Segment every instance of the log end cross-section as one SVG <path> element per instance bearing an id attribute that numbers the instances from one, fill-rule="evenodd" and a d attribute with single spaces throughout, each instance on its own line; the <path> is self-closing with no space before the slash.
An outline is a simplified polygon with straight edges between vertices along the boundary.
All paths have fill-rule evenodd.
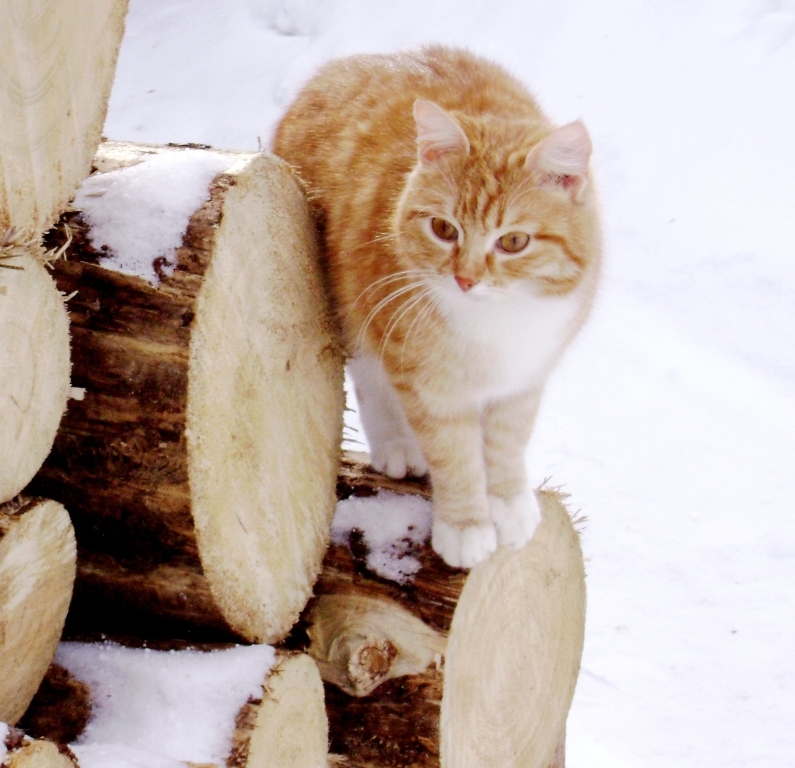
<path id="1" fill-rule="evenodd" d="M 75 538 L 68 514 L 60 504 L 51 500 L 18 498 L 0 506 L 0 722 L 14 724 L 24 713 L 37 690 L 53 658 L 61 635 L 71 596 L 75 573 Z"/>
<path id="2" fill-rule="evenodd" d="M 53 272 L 59 289 L 75 296 L 68 302 L 72 326 L 73 385 L 86 391 L 82 400 L 71 400 L 51 454 L 34 483 L 37 492 L 61 500 L 72 513 L 79 545 L 77 590 L 69 624 L 77 635 L 89 629 L 200 639 L 239 637 L 254 642 L 276 642 L 288 632 L 309 596 L 325 551 L 334 504 L 344 401 L 341 354 L 323 288 L 313 226 L 300 184 L 284 162 L 265 154 L 227 153 L 231 166 L 210 184 L 206 201 L 192 214 L 171 275 L 161 272 L 158 284 L 104 267 L 102 254 L 93 249 L 86 223 L 76 214 L 67 214 L 74 239 L 65 259 L 55 261 Z M 156 155 L 192 150 L 109 143 L 102 145 L 95 161 L 99 174 L 133 167 Z"/>

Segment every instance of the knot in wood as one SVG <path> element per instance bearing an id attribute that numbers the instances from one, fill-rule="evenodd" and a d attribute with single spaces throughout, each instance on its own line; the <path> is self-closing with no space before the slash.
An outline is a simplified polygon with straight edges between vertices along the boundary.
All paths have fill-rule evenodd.
<path id="1" fill-rule="evenodd" d="M 371 636 L 363 638 L 351 639 L 352 647 L 347 669 L 349 681 L 357 696 L 366 695 L 380 684 L 386 677 L 392 666 L 394 660 L 398 654 L 398 648 L 389 640 Z"/>

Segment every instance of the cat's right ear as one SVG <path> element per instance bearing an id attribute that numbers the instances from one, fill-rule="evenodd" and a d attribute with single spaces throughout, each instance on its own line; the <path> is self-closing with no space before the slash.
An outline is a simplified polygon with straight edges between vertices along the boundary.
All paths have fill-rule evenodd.
<path id="1" fill-rule="evenodd" d="M 538 183 L 542 186 L 552 186 L 566 191 L 574 202 L 579 201 L 588 181 L 589 173 L 589 164 L 592 151 L 592 144 L 587 130 L 581 121 L 575 121 L 555 130 L 532 149 L 526 160 L 525 168 L 538 177 Z"/>
<path id="2" fill-rule="evenodd" d="M 460 152 L 467 154 L 470 148 L 469 142 L 461 127 L 448 113 L 432 101 L 417 99 L 414 104 L 414 117 L 417 128 L 417 141 L 419 156 L 422 161 L 430 163 L 451 152 Z"/>

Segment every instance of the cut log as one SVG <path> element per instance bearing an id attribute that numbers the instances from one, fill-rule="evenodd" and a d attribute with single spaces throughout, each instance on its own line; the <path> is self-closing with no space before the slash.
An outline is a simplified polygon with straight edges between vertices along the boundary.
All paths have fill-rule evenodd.
<path id="1" fill-rule="evenodd" d="M 2 768 L 79 768 L 77 761 L 69 749 L 45 740 L 33 740 L 23 736 L 22 732 L 16 731 L 6 738 L 6 754 L 2 761 Z"/>
<path id="2" fill-rule="evenodd" d="M 234 711 L 227 714 L 235 726 L 228 755 L 223 763 L 224 768 L 318 768 L 326 764 L 328 752 L 328 726 L 323 697 L 323 685 L 315 663 L 306 654 L 280 653 L 275 664 L 264 681 L 262 697 L 248 701 L 235 716 Z M 91 708 L 91 688 L 57 665 L 52 665 L 40 690 L 20 724 L 29 735 L 62 744 L 79 739 Z M 101 743 L 95 744 L 84 738 L 72 747 L 83 765 L 90 766 L 133 751 L 129 745 Z M 153 753 L 149 755 L 135 748 L 137 763 L 145 767 L 149 756 L 153 765 L 162 765 L 163 755 Z M 125 702 L 117 700 L 112 703 L 114 716 L 122 721 L 125 716 Z M 192 763 L 184 760 L 184 765 L 220 768 L 217 763 Z M 174 713 L 162 712 L 164 723 Z M 222 720 L 226 713 L 216 712 L 218 720 Z M 71 723 L 71 728 L 64 730 L 63 723 Z M 153 707 L 158 707 L 160 702 L 152 702 Z"/>
<path id="3" fill-rule="evenodd" d="M 368 568 L 366 543 L 354 532 L 349 545 L 335 544 L 329 548 L 321 576 L 302 622 L 310 640 L 309 653 L 315 657 L 325 680 L 332 753 L 347 758 L 346 766 L 439 766 L 465 768 L 476 765 L 504 768 L 563 768 L 563 732 L 579 669 L 583 643 L 585 603 L 584 566 L 578 537 L 560 494 L 548 489 L 538 492 L 544 518 L 530 544 L 518 551 L 503 548 L 468 573 L 447 567 L 425 542 L 413 552 L 423 567 L 403 584 L 383 578 Z M 377 475 L 366 464 L 366 457 L 350 455 L 344 463 L 339 485 L 340 496 L 370 495 L 382 489 L 430 497 L 430 489 L 423 482 L 390 480 Z"/>
<path id="4" fill-rule="evenodd" d="M 105 268 L 87 238 L 87 225 L 77 214 L 67 215 L 74 236 L 66 257 L 52 264 L 56 284 L 71 298 L 73 384 L 86 392 L 82 400 L 71 400 L 48 459 L 31 488 L 62 501 L 70 509 L 78 539 L 78 576 L 68 626 L 72 637 L 98 632 L 199 640 L 241 638 L 253 642 L 276 642 L 289 631 L 307 600 L 323 559 L 333 507 L 344 403 L 342 361 L 323 288 L 313 228 L 301 188 L 286 163 L 266 154 L 226 153 L 232 166 L 211 183 L 206 200 L 190 218 L 171 276 L 159 268 L 160 284 Z M 130 168 L 148 158 L 192 150 L 105 143 L 94 160 L 100 174 Z"/>
<path id="5" fill-rule="evenodd" d="M 21 242 L 10 229 L 5 235 L 0 234 L 0 371 L 0 502 L 9 501 L 27 485 L 50 451 L 61 418 L 66 408 L 70 385 L 69 322 L 63 299 L 44 266 L 45 253 L 37 243 Z"/>
<path id="6" fill-rule="evenodd" d="M 31 237 L 49 229 L 65 209 L 79 183 L 87 176 L 101 136 L 128 4 L 126 0 L 73 0 L 67 3 L 54 3 L 48 0 L 0 0 L 0 174 L 0 234 L 13 227 Z"/>
<path id="7" fill-rule="evenodd" d="M 68 514 L 60 504 L 51 500 L 19 498 L 0 506 L 0 721 L 14 725 L 25 711 L 39 686 L 52 660 L 60 638 L 71 596 L 75 573 L 75 538 Z"/>
<path id="8" fill-rule="evenodd" d="M 238 715 L 232 751 L 226 762 L 227 768 L 318 768 L 326 764 L 328 753 L 328 721 L 325 710 L 323 685 L 316 664 L 305 654 L 282 655 L 263 686 L 264 694 L 262 700 L 249 702 Z"/>

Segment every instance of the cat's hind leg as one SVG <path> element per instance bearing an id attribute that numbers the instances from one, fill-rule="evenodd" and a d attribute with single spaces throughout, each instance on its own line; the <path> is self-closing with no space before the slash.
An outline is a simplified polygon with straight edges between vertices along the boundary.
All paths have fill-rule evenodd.
<path id="1" fill-rule="evenodd" d="M 368 353 L 360 353 L 348 361 L 348 369 L 353 379 L 359 406 L 359 416 L 370 446 L 372 466 L 378 471 L 397 479 L 410 475 L 419 477 L 427 474 L 428 466 L 417 440 L 405 415 L 397 394 L 388 379 L 379 360 Z"/>

